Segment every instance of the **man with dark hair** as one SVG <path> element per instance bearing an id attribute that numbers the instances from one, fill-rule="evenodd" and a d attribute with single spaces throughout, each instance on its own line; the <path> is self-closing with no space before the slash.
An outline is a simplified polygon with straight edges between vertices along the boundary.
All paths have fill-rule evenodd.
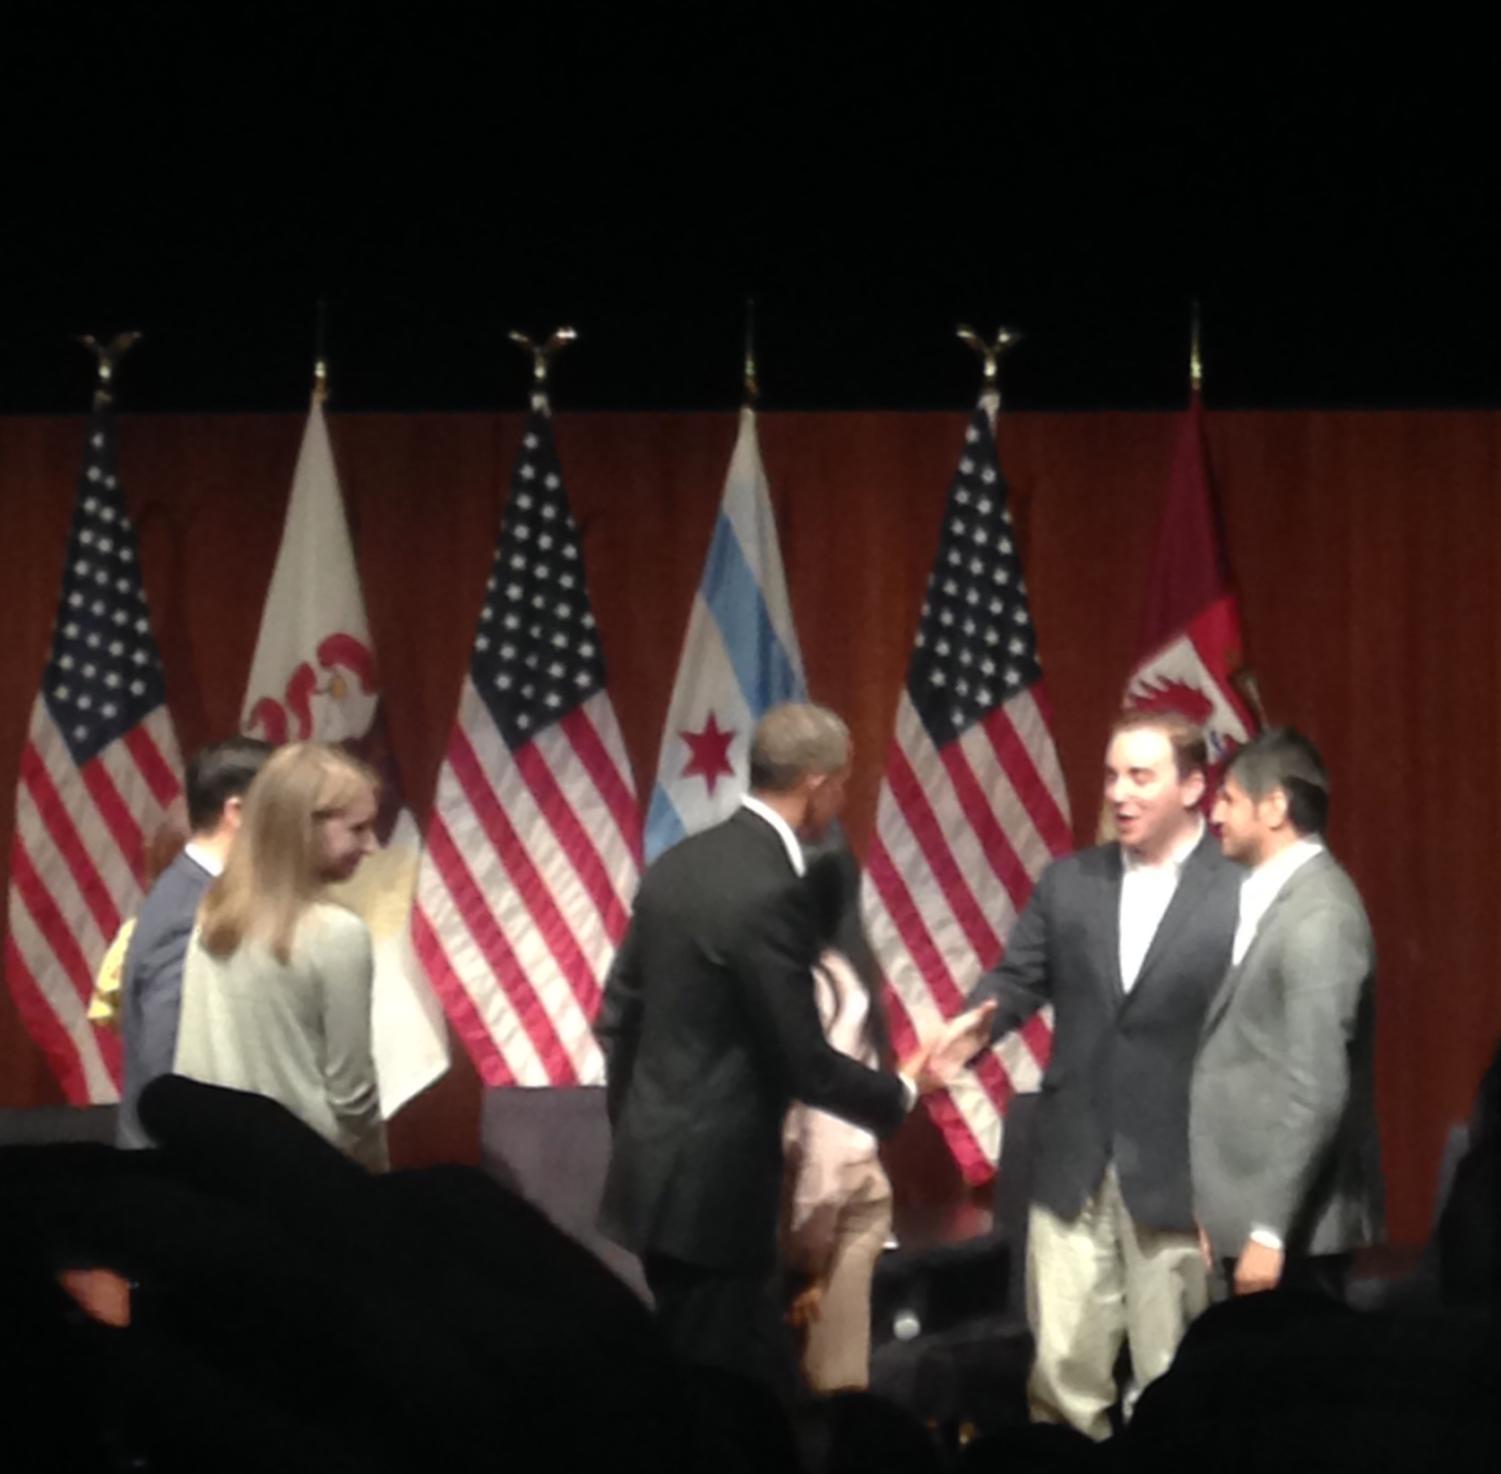
<path id="1" fill-rule="evenodd" d="M 1002 963 L 979 982 L 969 1001 L 999 1000 L 992 1037 L 997 1039 L 1047 1003 L 1055 1009 L 1052 1057 L 1041 1087 L 1027 1256 L 1028 1312 L 1037 1346 L 1028 1395 L 1034 1420 L 1069 1424 L 1097 1441 L 1109 1437 L 1116 1395 L 1115 1366 L 1123 1340 L 1130 1344 L 1133 1394 L 1165 1371 L 1190 1320 L 1207 1302 L 1207 1282 L 1195 1235 L 1188 1167 L 1188 1082 L 1205 1009 L 1229 962 L 1238 877 L 1202 823 L 1206 752 L 1203 733 L 1176 712 L 1127 712 L 1113 728 L 1105 761 L 1105 792 L 1119 840 L 1058 860 L 1046 870 L 1011 933 Z"/>
<path id="2" fill-rule="evenodd" d="M 1377 1239 L 1383 1227 L 1383 1193 L 1374 1102 L 1374 943 L 1365 910 L 1349 877 L 1327 852 L 1322 836 L 1328 814 L 1328 779 L 1314 744 L 1289 727 L 1265 731 L 1233 757 L 1214 811 L 1224 853 L 1250 870 L 1242 885 L 1231 966 L 1208 1012 L 1191 1085 L 1191 1155 L 1196 1207 L 1209 1258 L 1228 1265 L 1232 1290 L 1241 1294 L 1287 1285 L 1341 1296 L 1352 1251 Z"/>
<path id="3" fill-rule="evenodd" d="M 610 973 L 596 1029 L 607 1059 L 607 1107 L 614 1138 L 600 1218 L 606 1234 L 640 1255 L 661 1323 L 673 1348 L 689 1363 L 738 1373 L 790 1396 L 794 1375 L 777 1282 L 777 1237 L 783 1177 L 782 1123 L 794 1099 L 827 1110 L 885 1137 L 897 1129 L 920 1090 L 947 1084 L 983 1039 L 990 1011 L 976 1011 L 938 1058 L 926 1054 L 902 1076 L 858 1064 L 827 1044 L 815 1004 L 812 968 L 820 949 L 816 881 L 805 884 L 802 842 L 821 839 L 841 811 L 852 762 L 846 724 L 825 708 L 799 703 L 772 708 L 756 727 L 751 754 L 752 791 L 729 819 L 672 847 L 648 870 L 637 896 L 631 925 Z"/>
<path id="4" fill-rule="evenodd" d="M 199 751 L 188 765 L 185 793 L 192 835 L 183 850 L 158 878 L 141 907 L 123 965 L 120 1008 L 123 1045 L 123 1086 L 115 1140 L 121 1147 L 140 1148 L 153 1144 L 137 1116 L 136 1102 L 148 1081 L 172 1069 L 177 1037 L 184 960 L 199 904 L 210 882 L 220 871 L 239 825 L 243 796 L 272 750 L 270 744 L 247 737 L 234 737 Z"/>

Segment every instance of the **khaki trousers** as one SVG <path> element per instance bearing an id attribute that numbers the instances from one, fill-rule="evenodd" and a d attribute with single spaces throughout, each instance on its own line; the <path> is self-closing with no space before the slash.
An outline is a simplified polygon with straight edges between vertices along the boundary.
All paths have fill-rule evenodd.
<path id="1" fill-rule="evenodd" d="M 1128 1415 L 1137 1394 L 1166 1370 L 1189 1323 L 1208 1304 L 1208 1278 L 1195 1235 L 1145 1228 L 1131 1220 L 1113 1164 L 1076 1219 L 1068 1223 L 1034 1202 L 1029 1212 L 1027 1263 L 1028 1317 L 1037 1347 L 1028 1392 L 1033 1421 L 1066 1423 L 1098 1441 L 1110 1436 L 1109 1410 L 1117 1400 L 1114 1369 L 1123 1339 L 1129 1343 L 1134 1378 L 1124 1398 Z"/>
<path id="2" fill-rule="evenodd" d="M 892 1218 L 892 1188 L 878 1161 L 870 1161 L 839 1208 L 830 1272 L 823 1288 L 819 1317 L 808 1329 L 803 1358 L 804 1375 L 810 1390 L 820 1393 L 867 1388 L 869 1380 L 871 1291 L 874 1268 L 889 1234 Z"/>

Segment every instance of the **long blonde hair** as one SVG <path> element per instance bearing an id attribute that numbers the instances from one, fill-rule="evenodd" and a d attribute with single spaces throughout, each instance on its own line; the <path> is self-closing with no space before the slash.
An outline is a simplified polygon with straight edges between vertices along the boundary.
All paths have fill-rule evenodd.
<path id="1" fill-rule="evenodd" d="M 303 913 L 324 887 L 318 822 L 348 809 L 363 793 L 379 787 L 373 771 L 341 749 L 322 743 L 305 742 L 283 746 L 270 757 L 246 793 L 241 821 L 222 874 L 209 886 L 200 914 L 202 943 L 211 954 L 226 958 L 250 938 L 264 942 L 284 965 L 289 961 L 294 933 Z"/>

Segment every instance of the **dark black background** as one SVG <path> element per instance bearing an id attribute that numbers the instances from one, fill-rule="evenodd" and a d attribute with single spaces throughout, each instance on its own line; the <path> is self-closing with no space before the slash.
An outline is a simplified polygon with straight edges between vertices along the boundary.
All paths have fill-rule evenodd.
<path id="1" fill-rule="evenodd" d="M 120 407 L 136 411 L 293 410 L 306 401 L 318 298 L 327 298 L 335 409 L 468 409 L 521 404 L 526 367 L 504 330 L 572 323 L 582 336 L 556 373 L 556 402 L 568 408 L 719 408 L 737 402 L 745 298 L 755 295 L 765 404 L 770 408 L 956 407 L 973 400 L 977 365 L 952 336 L 957 321 L 1026 332 L 1005 371 L 1013 408 L 1170 407 L 1183 402 L 1190 302 L 1202 300 L 1210 406 L 1488 406 L 1500 398 L 1495 82 L 1482 10 L 1125 4 L 754 6 L 704 0 L 693 5 L 552 5 L 520 10 L 408 5 L 10 6 L 0 26 L 0 412 L 77 411 L 86 402 L 91 368 L 69 334 L 137 327 L 148 334 L 121 378 Z"/>

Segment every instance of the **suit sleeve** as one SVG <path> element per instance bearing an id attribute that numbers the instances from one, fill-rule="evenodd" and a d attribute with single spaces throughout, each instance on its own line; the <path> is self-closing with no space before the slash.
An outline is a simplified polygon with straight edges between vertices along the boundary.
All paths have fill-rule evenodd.
<path id="1" fill-rule="evenodd" d="M 1286 1043 L 1279 1084 L 1283 1108 L 1250 1208 L 1250 1218 L 1286 1239 L 1343 1118 L 1350 1091 L 1350 1055 L 1373 966 L 1373 950 L 1368 926 L 1359 910 L 1347 905 L 1323 905 L 1300 919 L 1289 931 L 1279 967 L 1286 1024 Z"/>
<path id="2" fill-rule="evenodd" d="M 1057 867 L 1048 867 L 1013 929 L 1001 962 L 982 977 L 969 994 L 965 1006 L 970 1009 L 993 999 L 999 1004 L 990 1029 L 993 1043 L 1027 1020 L 1052 999 L 1048 941 Z"/>
<path id="3" fill-rule="evenodd" d="M 196 910 L 190 909 L 172 917 L 149 937 L 143 938 L 138 927 L 127 955 L 124 971 L 124 1027 L 136 1035 L 128 1041 L 133 1056 L 140 1064 L 143 1082 L 172 1071 L 175 1058 L 187 945 L 196 920 Z"/>
<path id="4" fill-rule="evenodd" d="M 379 1092 L 371 1042 L 371 1015 L 374 965 L 370 932 L 361 922 L 338 928 L 338 935 L 319 951 L 318 962 L 321 981 L 325 1048 L 324 1083 L 328 1103 L 341 1128 L 346 1150 L 354 1159 L 373 1171 L 385 1171 L 389 1165 L 385 1127 L 380 1111 Z"/>
<path id="5" fill-rule="evenodd" d="M 813 906 L 800 881 L 764 893 L 746 908 L 741 934 L 730 961 L 744 998 L 759 1051 L 784 1078 L 790 1096 L 884 1136 L 895 1131 L 906 1115 L 906 1091 L 897 1075 L 870 1069 L 836 1050 L 826 1040 L 816 1009 L 812 971 L 819 950 Z"/>
<path id="6" fill-rule="evenodd" d="M 633 920 L 609 970 L 594 1031 L 605 1057 L 606 1069 L 606 1111 L 612 1127 L 617 1122 L 630 1086 L 640 1034 L 644 997 L 637 921 Z"/>

